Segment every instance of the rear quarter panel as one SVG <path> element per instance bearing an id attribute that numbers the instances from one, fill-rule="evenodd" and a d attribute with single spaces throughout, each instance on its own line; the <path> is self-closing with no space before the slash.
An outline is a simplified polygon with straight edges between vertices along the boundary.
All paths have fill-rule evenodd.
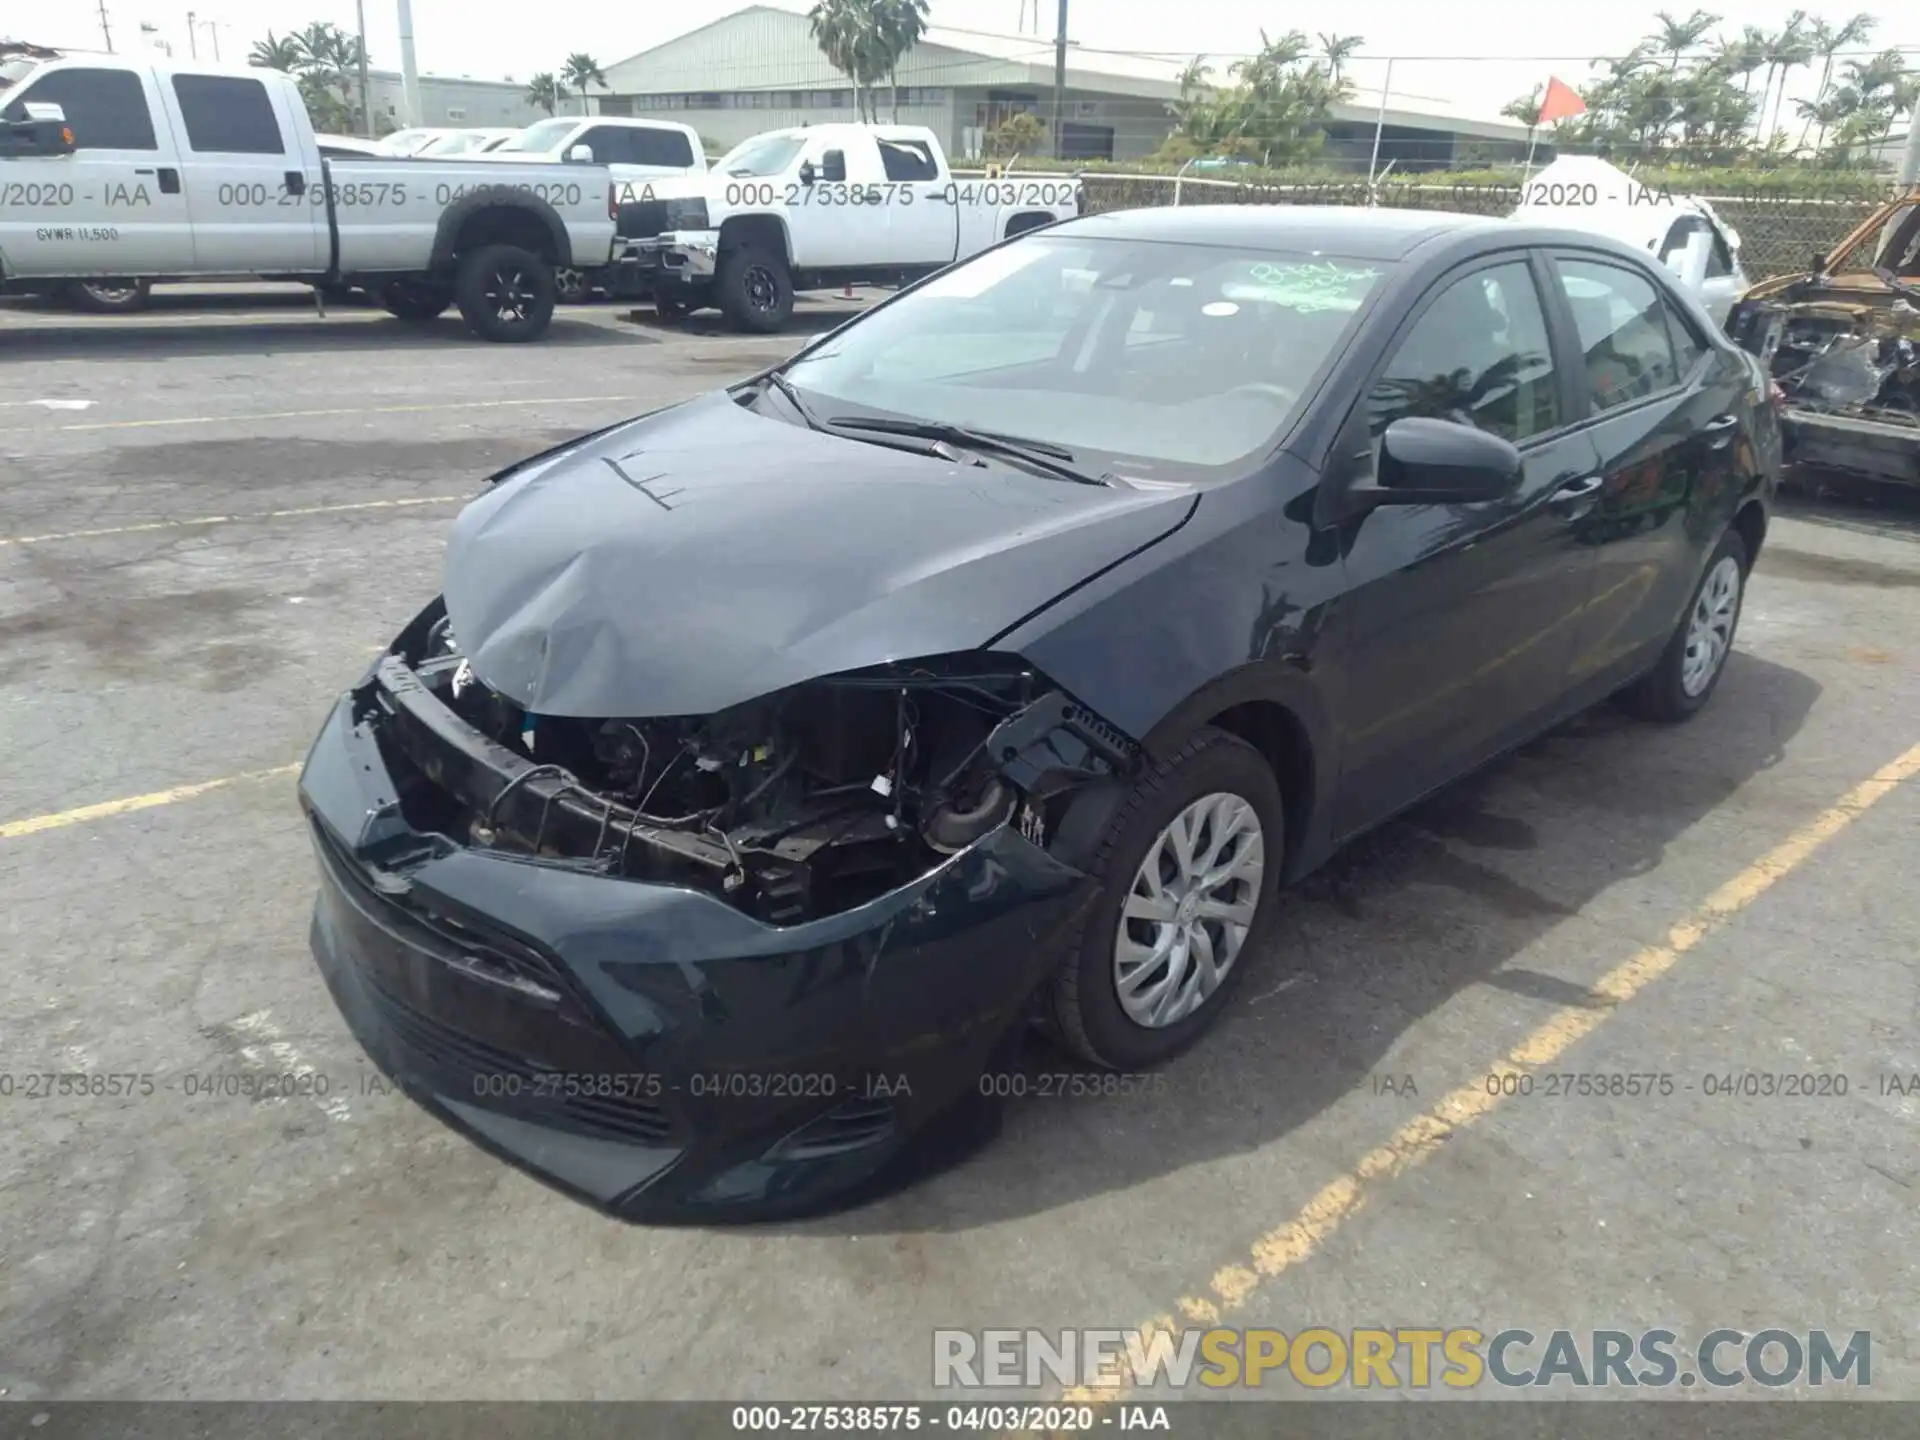
<path id="1" fill-rule="evenodd" d="M 606 167 L 397 157 L 329 161 L 342 272 L 423 270 L 428 267 L 441 217 L 449 207 L 475 194 L 497 191 L 527 195 L 543 201 L 561 217 L 572 246 L 571 263 L 586 267 L 607 263 L 615 227 L 608 213 L 608 195 L 612 180 Z"/>

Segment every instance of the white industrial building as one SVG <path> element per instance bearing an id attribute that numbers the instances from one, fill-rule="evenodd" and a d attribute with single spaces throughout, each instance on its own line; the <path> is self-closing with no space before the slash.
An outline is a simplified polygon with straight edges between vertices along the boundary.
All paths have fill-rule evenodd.
<path id="1" fill-rule="evenodd" d="M 707 140 L 723 148 L 768 129 L 857 118 L 850 81 L 819 51 L 803 13 L 756 4 L 606 68 L 607 88 L 594 107 L 605 113 L 667 118 L 690 124 Z M 884 82 L 878 89 L 879 114 L 933 129 L 956 157 L 977 157 L 988 134 L 1009 116 L 1023 111 L 1050 118 L 1054 108 L 1054 44 L 1048 36 L 1006 36 L 932 26 L 899 67 L 897 98 Z M 1068 46 L 1064 153 L 1074 158 L 1124 160 L 1153 154 L 1172 128 L 1167 103 L 1179 97 L 1181 62 Z M 1526 128 L 1508 121 L 1464 115 L 1446 104 L 1396 97 L 1384 113 L 1364 96 L 1335 108 L 1326 146 L 1329 158 L 1367 168 L 1378 120 L 1382 120 L 1380 160 L 1396 160 L 1398 171 L 1451 164 L 1460 145 L 1472 144 L 1480 156 L 1525 154 Z"/>
<path id="2" fill-rule="evenodd" d="M 421 115 L 411 123 L 429 127 L 523 127 L 549 117 L 546 111 L 528 100 L 526 82 L 423 75 L 418 77 Z M 404 127 L 408 123 L 402 72 L 369 67 L 369 98 L 377 129 L 383 133 Z M 579 97 L 569 95 L 561 111 L 579 111 Z"/>

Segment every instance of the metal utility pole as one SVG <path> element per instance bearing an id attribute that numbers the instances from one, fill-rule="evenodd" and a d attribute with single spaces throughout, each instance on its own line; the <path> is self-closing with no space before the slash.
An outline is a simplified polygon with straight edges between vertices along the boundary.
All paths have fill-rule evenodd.
<path id="1" fill-rule="evenodd" d="M 364 0 L 356 0 L 356 13 L 358 29 L 358 80 L 363 133 L 368 140 L 374 138 L 374 124 L 370 106 L 370 92 L 368 68 L 368 57 L 364 13 Z"/>
<path id="2" fill-rule="evenodd" d="M 1068 0 L 1059 0 L 1055 52 L 1054 99 L 1055 107 L 1054 138 L 1054 159 L 1064 158 L 1065 136 L 1066 57 L 1068 40 Z"/>
<path id="3" fill-rule="evenodd" d="M 197 29 L 195 12 L 190 11 L 186 13 L 190 52 L 190 58 L 197 58 Z"/>
<path id="4" fill-rule="evenodd" d="M 109 27 L 107 10 L 105 0 L 99 0 L 98 11 L 105 47 L 108 53 L 113 53 L 113 46 Z"/>
<path id="5" fill-rule="evenodd" d="M 218 62 L 220 58 L 217 30 L 220 22 L 214 21 L 207 21 L 203 22 L 208 29 L 212 43 L 214 59 Z"/>
<path id="6" fill-rule="evenodd" d="M 407 112 L 406 123 L 409 127 L 421 125 L 423 119 L 420 102 L 418 76 L 416 67 L 411 12 L 409 0 L 397 0 L 397 5 L 401 54 L 404 102 Z"/>

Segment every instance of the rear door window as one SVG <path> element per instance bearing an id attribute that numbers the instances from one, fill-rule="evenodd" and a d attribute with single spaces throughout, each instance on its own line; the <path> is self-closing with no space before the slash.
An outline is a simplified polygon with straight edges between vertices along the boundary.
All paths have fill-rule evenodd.
<path id="1" fill-rule="evenodd" d="M 187 133 L 188 148 L 197 153 L 280 155 L 286 151 L 284 141 L 264 83 L 240 77 L 178 74 L 171 81 Z"/>
<path id="2" fill-rule="evenodd" d="M 1591 396 L 1593 413 L 1598 414 L 1678 386 L 1695 358 L 1684 346 L 1677 354 L 1671 325 L 1682 325 L 1678 316 L 1670 318 L 1661 293 L 1649 278 L 1607 262 L 1561 257 L 1554 264 L 1574 320 Z"/>

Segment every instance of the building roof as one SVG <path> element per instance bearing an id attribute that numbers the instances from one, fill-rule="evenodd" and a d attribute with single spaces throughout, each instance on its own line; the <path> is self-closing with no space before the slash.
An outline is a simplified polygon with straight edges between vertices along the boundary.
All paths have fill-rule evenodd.
<path id="1" fill-rule="evenodd" d="M 605 68 L 609 88 L 615 93 L 779 90 L 844 86 L 848 82 L 815 47 L 805 14 L 756 3 Z M 898 79 L 903 86 L 977 86 L 1052 89 L 1056 48 L 1052 39 L 931 25 L 900 68 Z M 1196 57 L 1099 50 L 1069 41 L 1066 79 L 1069 90 L 1164 100 L 1180 97 L 1179 76 Z M 1332 109 L 1339 122 L 1441 130 L 1477 138 L 1525 141 L 1526 127 L 1440 99 L 1391 93 L 1383 116 L 1378 96 L 1361 95 Z M 1197 56 L 1222 85 L 1237 56 Z"/>

